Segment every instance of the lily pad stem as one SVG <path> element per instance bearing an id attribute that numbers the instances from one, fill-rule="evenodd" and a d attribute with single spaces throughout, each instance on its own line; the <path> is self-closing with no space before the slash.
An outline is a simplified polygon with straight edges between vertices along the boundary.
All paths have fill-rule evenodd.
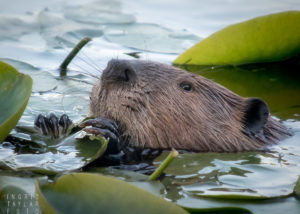
<path id="1" fill-rule="evenodd" d="M 161 175 L 168 165 L 172 162 L 174 158 L 178 156 L 178 154 L 177 150 L 173 149 L 172 150 L 167 157 L 161 164 L 149 177 L 149 179 L 150 181 L 155 180 Z"/>
<path id="2" fill-rule="evenodd" d="M 60 76 L 66 76 L 67 68 L 69 64 L 77 54 L 82 48 L 85 45 L 90 41 L 91 41 L 91 38 L 87 37 L 86 37 L 82 39 L 72 50 L 65 59 L 62 63 L 59 68 L 60 68 Z"/>

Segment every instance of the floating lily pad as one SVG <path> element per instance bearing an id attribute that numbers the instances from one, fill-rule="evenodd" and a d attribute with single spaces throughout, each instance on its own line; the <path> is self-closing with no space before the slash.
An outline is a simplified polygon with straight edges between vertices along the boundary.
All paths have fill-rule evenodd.
<path id="1" fill-rule="evenodd" d="M 106 168 L 102 167 L 104 168 L 92 168 L 87 171 L 88 172 L 95 172 L 100 173 L 107 176 L 111 176 L 121 180 L 125 181 L 150 192 L 159 196 L 163 197 L 165 192 L 165 188 L 163 184 L 159 181 L 157 180 L 153 181 L 149 181 L 149 177 L 146 175 L 131 171 L 127 170 L 123 170 L 111 168 Z"/>
<path id="2" fill-rule="evenodd" d="M 28 101 L 31 94 L 32 84 L 32 80 L 30 76 L 19 73 L 16 69 L 9 65 L 5 63 L 0 61 L 0 112 L 1 112 L 0 117 L 0 142 L 2 142 L 9 133 L 15 126 L 20 118 L 26 106 Z"/>
<path id="3" fill-rule="evenodd" d="M 243 22 L 229 26 L 211 35 L 183 53 L 174 62 L 174 64 L 214 65 L 242 64 L 268 62 L 284 60 L 300 53 L 300 11 L 288 11 L 256 18 Z"/>
<path id="4" fill-rule="evenodd" d="M 58 213 L 83 213 L 87 211 L 90 213 L 145 213 L 187 213 L 185 210 L 167 201 L 144 190 L 122 181 L 113 178 L 95 174 L 83 173 L 75 173 L 73 174 L 63 175 L 53 184 L 40 185 L 37 183 L 36 187 L 39 198 L 38 200 L 43 213 L 52 213 L 55 211 Z"/>
<path id="5" fill-rule="evenodd" d="M 82 133 L 78 132 L 64 139 L 58 140 L 43 137 L 39 134 L 29 135 L 25 136 L 27 139 L 22 136 L 14 138 L 15 142 L 10 143 L 6 142 L 0 146 L 0 164 L 2 168 L 13 170 L 27 170 L 47 174 L 55 174 L 60 172 L 76 170 L 84 166 L 98 158 L 105 152 L 108 141 L 103 139 L 104 138 L 97 137 L 97 139 L 91 140 L 87 137 L 80 139 L 76 138 Z"/>

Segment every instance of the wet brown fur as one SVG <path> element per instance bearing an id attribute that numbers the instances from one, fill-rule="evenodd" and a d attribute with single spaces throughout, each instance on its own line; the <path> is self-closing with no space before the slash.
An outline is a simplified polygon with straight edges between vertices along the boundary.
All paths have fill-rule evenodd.
<path id="1" fill-rule="evenodd" d="M 143 148 L 166 149 L 174 148 L 195 151 L 233 152 L 244 151 L 254 151 L 267 145 L 276 143 L 280 139 L 288 134 L 287 129 L 280 123 L 269 115 L 268 120 L 261 133 L 255 136 L 248 136 L 245 132 L 245 128 L 243 124 L 247 98 L 241 97 L 220 85 L 201 76 L 161 63 L 146 61 L 133 60 L 127 62 L 137 72 L 137 77 L 135 81 L 125 82 L 119 81 L 108 75 L 113 66 L 119 66 L 110 62 L 104 71 L 102 77 L 94 86 L 91 95 L 90 111 L 93 117 L 104 117 L 113 119 L 119 122 L 123 141 L 134 147 Z M 179 86 L 183 81 L 192 84 L 193 88 L 191 92 L 186 92 Z"/>

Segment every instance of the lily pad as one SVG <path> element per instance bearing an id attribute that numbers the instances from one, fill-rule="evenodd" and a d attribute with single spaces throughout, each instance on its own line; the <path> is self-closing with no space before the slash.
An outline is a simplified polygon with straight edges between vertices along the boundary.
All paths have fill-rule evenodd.
<path id="1" fill-rule="evenodd" d="M 259 17 L 240 23 L 231 25 L 211 35 L 183 53 L 174 62 L 174 64 L 214 65 L 242 64 L 268 62 L 279 61 L 287 59 L 300 53 L 300 11 L 288 11 Z"/>
<path id="2" fill-rule="evenodd" d="M 1 102 L 0 109 L 0 141 L 1 143 L 10 132 L 12 128 L 14 128 L 21 116 L 28 102 L 29 98 L 31 94 L 32 86 L 32 80 L 30 76 L 19 73 L 16 69 L 9 65 L 5 63 L 0 61 L 0 104 Z"/>
<path id="3" fill-rule="evenodd" d="M 90 213 L 143 213 L 187 213 L 185 210 L 167 201 L 144 190 L 122 181 L 113 178 L 95 174 L 85 173 L 75 173 L 73 174 L 63 175 L 53 184 L 40 185 L 37 183 L 36 188 L 38 196 L 38 200 L 43 213 L 83 213 L 87 211 Z"/>
<path id="4" fill-rule="evenodd" d="M 95 172 L 100 173 L 107 176 L 111 176 L 120 180 L 125 181 L 143 189 L 144 189 L 156 195 L 163 197 L 165 192 L 166 191 L 164 186 L 159 180 L 149 181 L 149 177 L 146 175 L 138 173 L 133 171 L 116 169 L 108 167 L 99 167 L 101 168 L 95 167 L 95 168 L 91 168 L 86 172 Z"/>
<path id="5" fill-rule="evenodd" d="M 5 142 L 0 148 L 0 166 L 3 168 L 15 171 L 16 170 L 29 170 L 35 172 L 46 174 L 54 174 L 66 171 L 70 171 L 78 169 L 84 166 L 98 158 L 105 152 L 108 141 L 102 138 L 98 137 L 92 140 L 87 137 L 77 139 L 81 134 L 80 132 L 69 136 L 67 138 L 55 140 L 50 138 L 43 137 L 39 134 L 27 135 L 14 135 L 20 137 L 12 137 L 12 143 Z"/>

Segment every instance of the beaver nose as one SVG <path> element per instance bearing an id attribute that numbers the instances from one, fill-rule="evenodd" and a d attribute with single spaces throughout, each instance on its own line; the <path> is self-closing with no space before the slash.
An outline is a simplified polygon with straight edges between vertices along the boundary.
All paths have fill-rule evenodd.
<path id="1" fill-rule="evenodd" d="M 102 77 L 108 79 L 112 79 L 120 81 L 128 82 L 132 82 L 136 80 L 137 76 L 136 72 L 131 62 L 127 60 L 123 60 L 113 59 L 109 61 L 107 67 L 104 71 Z"/>

